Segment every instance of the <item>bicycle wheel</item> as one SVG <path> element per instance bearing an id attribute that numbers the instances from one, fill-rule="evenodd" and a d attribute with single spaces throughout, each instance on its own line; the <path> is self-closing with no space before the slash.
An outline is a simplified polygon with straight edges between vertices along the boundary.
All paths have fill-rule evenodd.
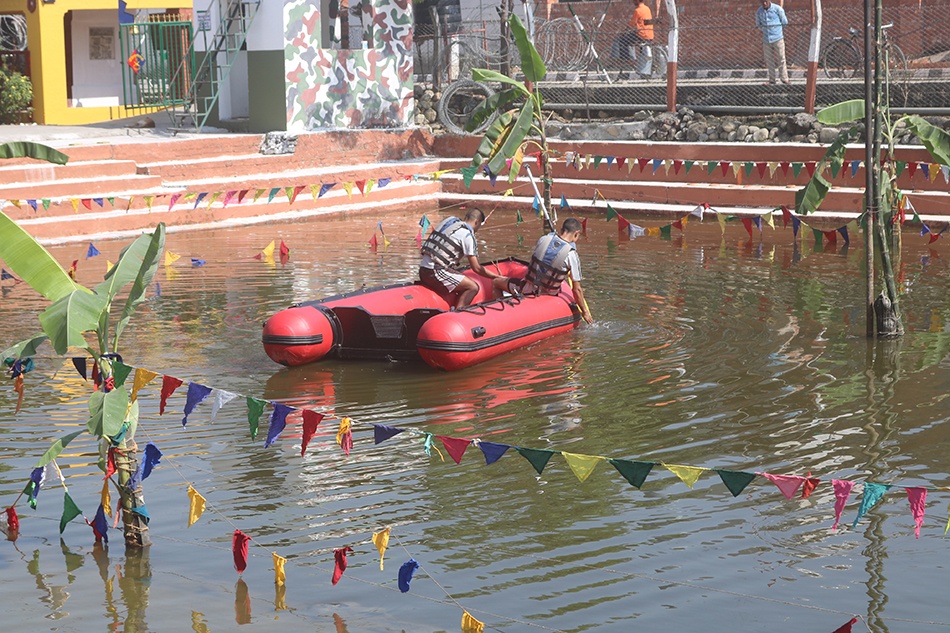
<path id="1" fill-rule="evenodd" d="M 544 22 L 537 28 L 535 36 L 535 47 L 548 69 L 565 71 L 582 69 L 586 66 L 589 53 L 588 45 L 575 21 L 571 18 L 557 18 L 552 20 Z"/>
<path id="2" fill-rule="evenodd" d="M 493 90 L 487 85 L 468 79 L 463 79 L 453 83 L 444 90 L 437 106 L 438 119 L 450 133 L 461 134 L 467 133 L 465 127 L 469 122 L 476 107 L 494 94 Z M 485 120 L 475 129 L 470 133 L 479 133 L 487 129 L 494 119 L 494 115 Z"/>
<path id="3" fill-rule="evenodd" d="M 906 57 L 898 45 L 889 42 L 885 50 L 887 57 L 887 66 L 890 80 L 896 82 L 902 82 L 906 80 L 908 73 L 908 67 Z"/>
<path id="4" fill-rule="evenodd" d="M 650 77 L 659 79 L 666 77 L 667 71 L 667 63 L 668 63 L 666 47 L 664 46 L 653 46 L 652 53 L 653 53 L 653 57 Z"/>
<path id="5" fill-rule="evenodd" d="M 849 42 L 841 39 L 835 39 L 826 49 L 821 58 L 821 65 L 826 76 L 830 79 L 849 79 L 854 76 L 861 62 L 862 58 Z"/>

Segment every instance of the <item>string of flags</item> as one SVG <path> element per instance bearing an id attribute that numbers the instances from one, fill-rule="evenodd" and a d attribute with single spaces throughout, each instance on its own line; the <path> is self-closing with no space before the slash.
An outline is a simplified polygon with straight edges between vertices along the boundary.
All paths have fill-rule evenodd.
<path id="1" fill-rule="evenodd" d="M 664 467 L 691 489 L 705 473 L 715 472 L 732 495 L 737 498 L 758 476 L 770 481 L 787 500 L 808 498 L 824 481 L 809 472 L 806 476 L 729 470 L 638 460 L 627 460 L 548 449 L 540 449 L 472 439 L 438 435 L 416 429 L 379 424 L 363 424 L 345 416 L 339 418 L 335 442 L 348 457 L 353 448 L 353 427 L 372 427 L 375 446 L 404 432 L 422 439 L 422 449 L 429 456 L 435 451 L 444 463 L 445 457 L 435 443 L 436 439 L 455 463 L 460 464 L 468 448 L 475 445 L 489 466 L 510 452 L 520 454 L 540 476 L 555 455 L 559 455 L 579 481 L 585 482 L 602 462 L 609 464 L 630 484 L 640 490 L 656 466 Z M 59 439 L 32 471 L 23 493 L 34 510 L 49 467 L 54 468 L 64 487 L 64 506 L 60 524 L 61 535 L 71 520 L 81 516 L 92 529 L 96 540 L 108 542 L 109 516 L 113 516 L 111 529 L 118 529 L 120 513 L 112 507 L 109 483 L 119 487 L 110 477 L 117 472 L 115 446 L 108 451 L 106 473 L 96 514 L 88 520 L 68 492 L 66 481 L 55 461 L 56 457 L 82 430 Z M 893 489 L 903 489 L 906 493 L 917 539 L 923 524 L 927 493 L 931 490 L 950 490 L 942 487 L 933 488 L 831 478 L 835 501 L 833 530 L 837 529 L 845 507 L 857 486 L 863 486 L 860 503 L 851 527 L 856 528 L 862 517 Z M 301 456 L 305 455 L 309 444 L 321 423 L 337 416 L 244 395 L 251 439 L 257 439 L 260 419 L 266 408 L 271 407 L 265 448 L 274 444 L 283 432 L 291 415 L 299 413 L 301 420 Z M 108 389 L 125 384 L 129 376 L 134 376 L 130 399 L 135 402 L 143 388 L 161 376 L 159 415 L 164 415 L 169 398 L 185 383 L 183 379 L 128 365 L 118 360 L 113 362 L 113 375 L 108 383 L 101 381 L 97 364 L 92 362 L 92 378 L 96 388 Z M 242 395 L 189 381 L 183 409 L 182 427 L 186 429 L 189 417 L 202 402 L 212 399 L 211 421 L 215 420 L 221 408 Z M 129 490 L 135 491 L 161 462 L 164 453 L 150 441 L 145 447 L 143 459 L 127 485 Z M 234 565 L 239 574 L 246 570 L 248 562 L 248 545 L 254 539 L 236 528 L 231 542 Z M 189 504 L 187 523 L 189 527 L 200 519 L 207 505 L 205 497 L 189 482 L 187 489 Z M 330 583 L 334 585 L 341 580 L 347 567 L 347 554 L 355 552 L 351 546 L 333 550 L 334 568 Z M 414 573 L 420 564 L 411 558 L 399 567 L 397 582 L 401 592 L 407 593 Z M 373 533 L 370 540 L 379 553 L 381 572 L 391 532 L 389 527 Z M 272 551 L 276 586 L 281 587 L 286 583 L 285 558 Z M 5 509 L 9 532 L 15 537 L 20 525 L 14 504 Z M 482 631 L 484 625 L 465 611 L 462 626 L 464 632 Z M 71 362 L 82 377 L 88 381 L 88 358 L 76 356 Z M 151 519 L 145 506 L 133 510 L 147 521 Z M 32 358 L 14 362 L 29 363 L 29 369 L 20 368 L 21 375 L 33 368 Z M 950 528 L 948 519 L 945 535 Z"/>

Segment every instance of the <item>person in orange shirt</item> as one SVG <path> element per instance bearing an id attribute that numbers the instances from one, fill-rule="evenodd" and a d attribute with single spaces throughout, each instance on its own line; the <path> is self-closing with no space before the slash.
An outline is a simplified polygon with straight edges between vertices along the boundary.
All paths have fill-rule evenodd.
<path id="1" fill-rule="evenodd" d="M 651 10 L 644 0 L 635 0 L 635 10 L 628 24 L 630 30 L 619 37 L 614 43 L 612 54 L 614 58 L 628 61 L 634 59 L 637 63 L 637 71 L 642 74 L 650 74 L 650 67 L 652 62 L 650 46 L 654 39 L 654 25 L 655 21 Z M 657 0 L 656 5 L 658 14 L 660 2 Z"/>

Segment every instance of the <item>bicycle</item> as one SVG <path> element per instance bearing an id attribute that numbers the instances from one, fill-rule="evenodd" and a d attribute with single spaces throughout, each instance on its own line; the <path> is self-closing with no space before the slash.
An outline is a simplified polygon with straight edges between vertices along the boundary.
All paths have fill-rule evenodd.
<path id="1" fill-rule="evenodd" d="M 827 78 L 832 79 L 850 79 L 854 77 L 863 75 L 864 67 L 864 56 L 863 47 L 858 46 L 857 41 L 862 35 L 862 31 L 851 26 L 848 30 L 850 37 L 835 36 L 831 43 L 825 50 L 821 58 L 821 65 Z M 887 30 L 894 26 L 892 22 L 881 27 L 882 43 L 889 80 L 898 82 L 905 81 L 907 74 L 907 61 L 905 55 L 898 45 L 890 40 Z"/>

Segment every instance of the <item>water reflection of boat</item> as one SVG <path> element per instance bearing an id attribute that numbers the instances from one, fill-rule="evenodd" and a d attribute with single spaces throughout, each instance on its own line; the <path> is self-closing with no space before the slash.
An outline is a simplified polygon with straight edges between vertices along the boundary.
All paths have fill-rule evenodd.
<path id="1" fill-rule="evenodd" d="M 492 301 L 491 281 L 468 270 L 464 272 L 480 286 L 472 307 L 450 312 L 446 299 L 417 282 L 377 287 L 299 304 L 276 313 L 265 323 L 262 339 L 265 351 L 272 360 L 287 366 L 303 365 L 325 358 L 423 360 L 431 366 L 447 370 L 462 369 L 575 327 L 581 319 L 566 281 L 558 295 L 511 297 Z M 523 277 L 528 264 L 513 257 L 483 265 L 504 276 Z"/>

